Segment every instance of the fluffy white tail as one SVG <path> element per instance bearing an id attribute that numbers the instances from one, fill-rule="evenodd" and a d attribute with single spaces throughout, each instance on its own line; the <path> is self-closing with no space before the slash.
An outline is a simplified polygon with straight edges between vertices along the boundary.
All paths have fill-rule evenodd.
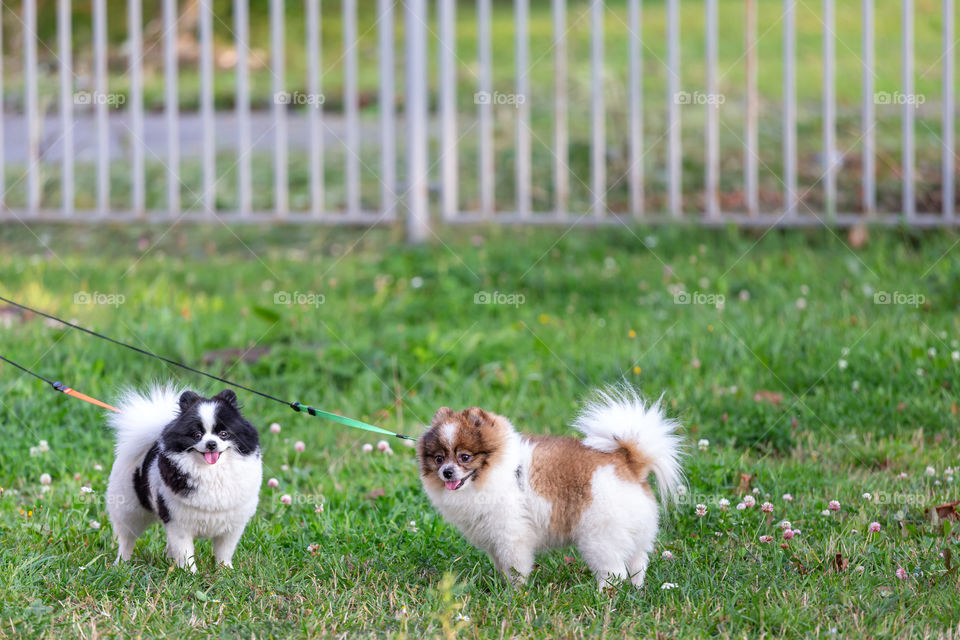
<path id="1" fill-rule="evenodd" d="M 612 452 L 631 444 L 645 460 L 647 466 L 656 476 L 662 501 L 679 498 L 685 487 L 680 459 L 683 454 L 682 439 L 676 431 L 679 426 L 677 421 L 665 417 L 660 401 L 653 403 L 646 402 L 633 387 L 626 383 L 615 387 L 607 387 L 596 392 L 594 398 L 587 402 L 572 425 L 584 434 L 583 444 L 599 451 Z"/>
<path id="2" fill-rule="evenodd" d="M 145 393 L 130 388 L 123 391 L 117 404 L 118 412 L 109 412 L 107 421 L 116 433 L 116 454 L 119 459 L 133 460 L 143 455 L 158 439 L 162 431 L 179 413 L 179 398 L 181 390 L 169 383 L 152 385 Z"/>

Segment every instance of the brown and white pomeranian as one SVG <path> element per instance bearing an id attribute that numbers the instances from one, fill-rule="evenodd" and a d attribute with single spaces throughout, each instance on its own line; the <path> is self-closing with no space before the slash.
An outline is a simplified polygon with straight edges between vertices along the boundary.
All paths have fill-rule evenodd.
<path id="1" fill-rule="evenodd" d="M 545 549 L 575 544 L 602 588 L 627 579 L 641 588 L 658 529 L 658 505 L 648 479 L 651 470 L 656 476 L 661 500 L 678 496 L 683 482 L 680 436 L 676 432 L 679 423 L 665 417 L 660 403 L 647 403 L 628 385 L 601 390 L 585 406 L 572 425 L 585 435 L 583 439 L 519 434 L 508 419 L 475 407 L 456 412 L 447 407 L 440 408 L 416 445 L 423 485 L 435 507 L 473 544 L 488 553 L 497 568 L 513 583 L 523 583 L 533 568 L 535 554 Z"/>

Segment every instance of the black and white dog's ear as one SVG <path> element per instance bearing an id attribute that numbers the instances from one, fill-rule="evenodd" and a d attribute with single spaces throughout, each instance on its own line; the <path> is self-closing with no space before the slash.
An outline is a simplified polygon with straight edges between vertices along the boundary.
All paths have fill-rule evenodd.
<path id="1" fill-rule="evenodd" d="M 224 389 L 214 397 L 214 400 L 221 401 L 234 407 L 235 408 L 239 408 L 239 402 L 236 393 L 230 389 Z"/>
<path id="2" fill-rule="evenodd" d="M 201 399 L 199 395 L 192 391 L 184 391 L 179 398 L 179 405 L 181 413 L 186 411 Z"/>

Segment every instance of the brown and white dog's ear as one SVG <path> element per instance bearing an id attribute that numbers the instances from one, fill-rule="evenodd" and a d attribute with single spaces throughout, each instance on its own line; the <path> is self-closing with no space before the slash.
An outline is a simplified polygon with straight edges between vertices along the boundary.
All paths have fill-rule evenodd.
<path id="1" fill-rule="evenodd" d="M 482 426 L 493 422 L 493 416 L 479 407 L 472 407 L 464 411 L 466 421 L 470 426 L 478 428 Z"/>
<path id="2" fill-rule="evenodd" d="M 454 415 L 454 411 L 449 407 L 444 406 L 438 409 L 434 415 L 431 422 L 431 426 L 436 426 L 449 419 Z"/>

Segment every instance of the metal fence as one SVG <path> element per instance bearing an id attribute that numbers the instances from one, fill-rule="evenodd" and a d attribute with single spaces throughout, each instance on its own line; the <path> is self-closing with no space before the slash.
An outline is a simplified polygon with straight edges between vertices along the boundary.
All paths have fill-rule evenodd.
<path id="1" fill-rule="evenodd" d="M 746 22 L 742 59 L 746 79 L 743 126 L 743 210 L 724 211 L 719 196 L 721 170 L 717 95 L 718 0 L 704 0 L 706 61 L 703 109 L 704 173 L 702 190 L 684 189 L 683 106 L 692 100 L 682 87 L 680 0 L 666 0 L 666 92 L 660 104 L 665 115 L 664 198 L 659 210 L 649 210 L 646 194 L 644 119 L 651 103 L 643 96 L 645 44 L 641 38 L 642 0 L 626 0 L 628 47 L 619 53 L 605 50 L 605 2 L 590 1 L 590 72 L 589 176 L 573 175 L 590 189 L 590 206 L 571 211 L 567 1 L 551 0 L 552 34 L 550 50 L 536 54 L 553 60 L 553 94 L 530 95 L 529 0 L 514 1 L 515 128 L 512 145 L 513 194 L 496 193 L 495 168 L 492 0 L 473 3 L 377 0 L 377 34 L 379 167 L 367 167 L 360 155 L 357 0 L 342 0 L 342 95 L 343 207 L 329 208 L 326 201 L 327 123 L 323 100 L 306 109 L 309 198 L 305 207 L 291 207 L 288 115 L 297 100 L 287 92 L 284 44 L 287 37 L 306 38 L 306 95 L 322 96 L 320 0 L 304 0 L 304 33 L 285 34 L 284 0 L 270 0 L 270 66 L 274 99 L 270 112 L 273 203 L 264 210 L 254 210 L 252 157 L 260 141 L 252 137 L 249 0 L 234 0 L 230 17 L 215 16 L 210 0 L 200 0 L 198 27 L 199 120 L 201 180 L 194 207 L 182 203 L 181 147 L 183 110 L 178 106 L 178 0 L 162 0 L 165 153 L 155 155 L 145 140 L 142 0 L 126 0 L 128 83 L 122 111 L 108 99 L 107 0 L 92 0 L 92 87 L 78 94 L 72 62 L 71 0 L 57 0 L 56 69 L 38 66 L 37 0 L 24 0 L 18 10 L 0 14 L 14 17 L 22 46 L 22 116 L 7 107 L 0 125 L 0 172 L 11 182 L 26 182 L 24 205 L 1 207 L 0 220 L 137 221 L 211 221 L 359 224 L 404 223 L 412 240 L 427 238 L 434 223 L 605 224 L 691 220 L 710 225 L 849 225 L 865 221 L 920 226 L 955 225 L 954 96 L 954 0 L 942 0 L 942 71 L 939 212 L 917 212 L 915 192 L 915 104 L 905 99 L 900 107 L 902 206 L 899 211 L 877 211 L 874 0 L 862 0 L 860 151 L 862 164 L 857 211 L 837 211 L 837 120 L 834 0 L 821 0 L 823 82 L 819 113 L 825 162 L 821 176 L 805 190 L 821 189 L 823 206 L 816 210 L 805 204 L 798 182 L 796 0 L 783 0 L 779 26 L 782 31 L 782 206 L 772 209 L 761 205 L 759 196 L 757 0 L 743 0 Z M 236 135 L 236 207 L 219 208 L 214 93 L 214 22 L 229 21 L 236 52 L 233 119 Z M 604 63 L 612 55 L 626 56 L 626 123 L 627 171 L 611 180 L 626 183 L 628 198 L 623 210 L 609 210 L 608 142 Z M 459 194 L 463 156 L 457 76 L 467 57 L 476 70 L 475 123 L 478 197 L 466 204 Z M 535 211 L 532 198 L 530 102 L 549 103 L 553 118 L 550 206 Z M 92 210 L 79 210 L 76 201 L 75 105 L 88 103 L 92 106 L 96 197 Z M 914 94 L 914 0 L 901 0 L 902 96 Z M 56 141 L 43 140 L 41 128 L 47 113 L 38 98 L 38 82 L 55 71 L 60 83 L 54 109 L 61 123 Z M 21 121 L 25 124 L 25 159 L 19 172 L 4 164 L 4 133 Z M 147 210 L 147 162 L 160 162 L 165 168 L 166 206 Z M 457 11 L 476 11 L 477 54 L 457 50 Z M 111 195 L 111 165 L 118 161 L 130 165 L 128 206 L 117 207 Z M 373 207 L 362 205 L 361 168 L 376 173 L 380 201 Z M 130 146 L 118 156 L 108 140 L 110 121 L 118 119 L 129 132 Z M 43 175 L 56 171 L 59 163 L 59 202 L 43 193 Z M 430 99 L 430 66 L 437 66 L 436 100 Z M 395 58 L 403 59 L 403 84 L 397 87 Z M 398 50 L 394 32 L 402 20 L 403 50 Z M 45 152 L 56 143 L 60 161 L 51 161 Z M 428 59 L 428 41 L 433 41 L 437 60 Z"/>

